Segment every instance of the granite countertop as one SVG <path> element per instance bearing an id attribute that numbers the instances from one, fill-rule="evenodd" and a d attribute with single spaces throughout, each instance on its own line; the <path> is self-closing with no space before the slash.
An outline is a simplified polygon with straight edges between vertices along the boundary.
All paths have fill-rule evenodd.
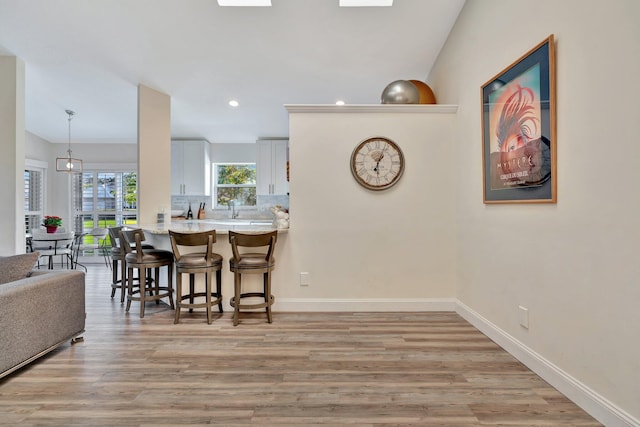
<path id="1" fill-rule="evenodd" d="M 229 231 L 246 232 L 269 232 L 277 229 L 273 225 L 273 221 L 269 220 L 226 220 L 204 219 L 200 220 L 178 220 L 167 223 L 143 224 L 137 226 L 152 234 L 168 234 L 169 229 L 180 232 L 196 232 L 201 231 L 216 230 L 216 234 L 228 234 Z M 289 229 L 278 229 L 279 233 L 287 232 Z"/>

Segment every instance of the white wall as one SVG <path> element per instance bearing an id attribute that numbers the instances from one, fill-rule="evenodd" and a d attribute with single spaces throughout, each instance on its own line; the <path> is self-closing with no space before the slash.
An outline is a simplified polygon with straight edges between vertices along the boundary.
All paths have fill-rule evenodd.
<path id="1" fill-rule="evenodd" d="M 0 257 L 24 252 L 25 248 L 24 241 L 25 230 L 24 226 L 23 193 L 24 153 L 25 103 L 25 65 L 20 59 L 12 56 L 0 56 L 0 149 L 2 153 L 0 157 L 0 182 L 2 182 L 0 193 L 4 202 L 0 206 L 0 216 L 3 220 L 4 226 L 0 227 Z M 16 224 L 9 227 L 5 224 Z"/>
<path id="2" fill-rule="evenodd" d="M 143 85 L 138 85 L 138 170 L 138 200 L 138 223 L 155 223 L 159 212 L 170 209 L 171 205 L 171 102 L 170 96 Z"/>
<path id="3" fill-rule="evenodd" d="M 255 163 L 257 156 L 256 143 L 214 143 L 210 145 L 211 151 L 211 163 L 231 163 L 238 162 Z"/>
<path id="4" fill-rule="evenodd" d="M 458 241 L 457 296 L 463 304 L 638 420 L 640 416 L 640 264 L 639 249 L 640 180 L 638 130 L 640 87 L 640 3 L 636 0 L 564 0 L 468 0 L 428 80 L 434 88 L 439 102 L 458 104 L 454 147 Z M 554 205 L 482 205 L 480 86 L 553 32 L 557 48 L 557 121 L 558 203 Z M 530 329 L 518 326 L 517 305 L 527 306 L 530 312 Z"/>
<path id="5" fill-rule="evenodd" d="M 55 170 L 55 159 L 56 155 L 61 155 L 66 154 L 67 145 L 53 145 L 48 141 L 30 132 L 25 132 L 25 158 L 28 159 L 46 162 Z M 60 146 L 59 154 L 57 150 Z"/>
<path id="6" fill-rule="evenodd" d="M 82 159 L 84 163 L 93 165 L 120 164 L 136 165 L 137 161 L 137 144 L 90 143 L 78 144 L 72 142 L 72 148 L 74 156 Z M 62 149 L 62 144 L 52 144 L 58 151 Z M 66 150 L 66 146 L 63 148 Z"/>
<path id="7" fill-rule="evenodd" d="M 431 300 L 454 297 L 455 241 L 451 237 L 454 233 L 454 204 L 452 164 L 452 138 L 455 109 L 448 113 L 417 112 L 400 114 L 385 112 L 349 112 L 349 107 L 327 106 L 317 112 L 300 112 L 290 109 L 290 201 L 291 223 L 286 246 L 280 248 L 277 273 L 280 279 L 274 289 L 280 297 L 314 299 L 334 302 L 324 306 L 328 311 L 342 308 L 387 309 L 402 308 L 403 302 L 425 309 Z M 364 189 L 355 182 L 350 171 L 350 157 L 353 150 L 362 140 L 374 136 L 385 136 L 395 141 L 402 149 L 406 159 L 406 172 L 397 185 L 386 191 L 374 192 Z M 385 306 L 349 304 L 350 299 L 366 300 L 370 298 L 391 302 Z M 299 272 L 310 272 L 311 286 L 299 287 Z M 298 306 L 297 310 L 321 308 L 322 301 L 314 307 Z"/>

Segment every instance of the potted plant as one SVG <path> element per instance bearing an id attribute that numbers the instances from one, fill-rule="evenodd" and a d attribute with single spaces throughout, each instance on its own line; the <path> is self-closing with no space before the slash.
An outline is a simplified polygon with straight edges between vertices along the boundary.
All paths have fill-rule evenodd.
<path id="1" fill-rule="evenodd" d="M 62 218 L 58 216 L 45 216 L 42 225 L 46 227 L 47 233 L 55 233 L 58 227 L 62 226 Z"/>

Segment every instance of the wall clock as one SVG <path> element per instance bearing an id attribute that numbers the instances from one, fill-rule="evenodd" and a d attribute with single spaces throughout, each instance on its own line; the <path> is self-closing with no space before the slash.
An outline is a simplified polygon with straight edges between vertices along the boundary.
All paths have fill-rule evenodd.
<path id="1" fill-rule="evenodd" d="M 387 138 L 381 137 L 374 137 L 362 141 L 354 150 L 351 157 L 351 172 L 358 183 L 364 187 L 371 190 L 383 190 L 389 188 L 397 183 L 404 171 L 405 164 L 402 152 L 396 143 Z"/>

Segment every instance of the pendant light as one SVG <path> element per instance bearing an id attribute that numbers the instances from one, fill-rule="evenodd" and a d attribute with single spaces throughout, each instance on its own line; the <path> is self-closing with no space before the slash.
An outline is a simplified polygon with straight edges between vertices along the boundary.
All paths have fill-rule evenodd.
<path id="1" fill-rule="evenodd" d="M 60 172 L 73 173 L 82 173 L 83 169 L 83 164 L 82 160 L 73 158 L 72 156 L 71 143 L 71 121 L 75 113 L 74 111 L 70 110 L 65 110 L 68 115 L 68 125 L 69 129 L 68 144 L 67 157 L 60 157 L 56 158 L 56 171 Z"/>

